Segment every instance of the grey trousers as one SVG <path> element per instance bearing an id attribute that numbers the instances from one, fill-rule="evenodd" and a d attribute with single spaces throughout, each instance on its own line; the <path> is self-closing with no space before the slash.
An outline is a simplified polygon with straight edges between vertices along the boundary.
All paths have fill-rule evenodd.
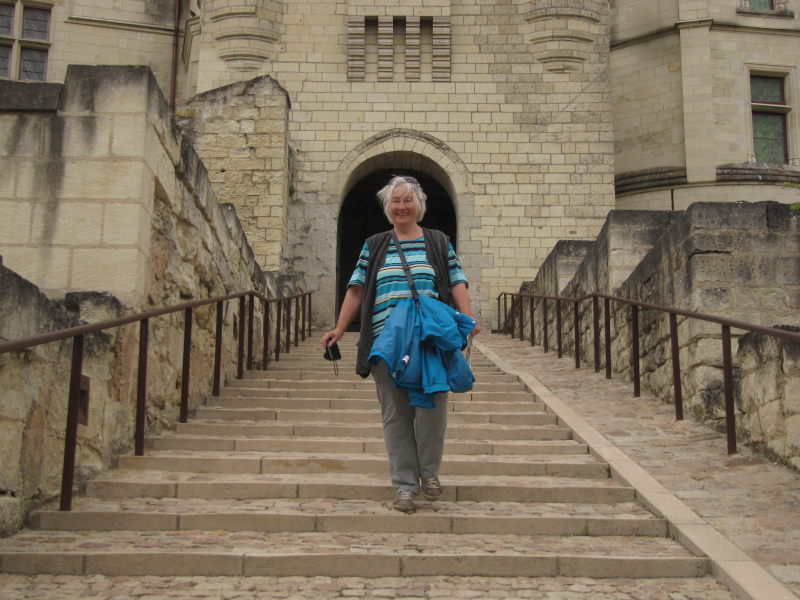
<path id="1" fill-rule="evenodd" d="M 435 394 L 436 409 L 429 409 L 412 407 L 409 403 L 407 391 L 397 388 L 385 362 L 381 360 L 369 368 L 376 383 L 378 399 L 381 407 L 384 440 L 389 458 L 392 483 L 395 491 L 410 490 L 415 493 L 420 493 L 420 478 L 437 476 L 442 461 L 447 417 L 447 393 Z"/>

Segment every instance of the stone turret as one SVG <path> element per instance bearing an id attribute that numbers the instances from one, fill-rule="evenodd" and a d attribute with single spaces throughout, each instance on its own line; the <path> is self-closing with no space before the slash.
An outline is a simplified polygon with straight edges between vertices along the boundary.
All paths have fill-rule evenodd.
<path id="1" fill-rule="evenodd" d="M 524 11 L 524 20 L 522 31 L 527 42 L 531 44 L 535 60 L 544 64 L 545 70 L 551 72 L 572 72 L 582 70 L 583 63 L 589 61 L 595 46 L 598 41 L 608 13 L 608 2 L 604 0 L 531 0 Z"/>
<path id="2" fill-rule="evenodd" d="M 266 62 L 274 58 L 275 46 L 280 39 L 281 22 L 285 4 L 279 0 L 237 0 L 233 3 L 229 0 L 205 0 L 201 5 L 203 17 L 203 28 L 210 32 L 217 58 L 223 60 L 231 71 L 255 72 L 261 70 Z"/>

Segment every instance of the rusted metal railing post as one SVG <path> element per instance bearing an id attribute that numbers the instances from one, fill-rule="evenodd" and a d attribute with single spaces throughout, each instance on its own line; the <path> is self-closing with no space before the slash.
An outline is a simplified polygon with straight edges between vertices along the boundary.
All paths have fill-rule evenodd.
<path id="1" fill-rule="evenodd" d="M 264 298 L 263 335 L 262 369 L 267 371 L 269 362 L 270 341 L 270 307 L 271 303 Z"/>
<path id="2" fill-rule="evenodd" d="M 190 378 L 193 315 L 191 307 L 184 310 L 184 338 L 182 364 L 181 389 L 179 416 L 179 423 L 187 423 L 188 419 L 188 404 L 190 384 Z"/>
<path id="3" fill-rule="evenodd" d="M 312 296 L 311 292 L 308 292 L 308 336 L 310 337 L 312 333 Z"/>
<path id="4" fill-rule="evenodd" d="M 581 335 L 580 330 L 579 300 L 573 300 L 574 339 L 575 369 L 580 368 L 580 353 L 581 349 L 580 340 Z"/>
<path id="5" fill-rule="evenodd" d="M 246 301 L 245 297 L 242 295 L 239 299 L 239 311 L 238 334 L 237 363 L 237 379 L 244 379 L 244 360 L 245 338 Z"/>
<path id="6" fill-rule="evenodd" d="M 728 454 L 733 454 L 737 452 L 735 413 L 733 385 L 732 359 L 731 348 L 731 334 L 729 325 L 722 325 L 723 376 L 724 395 L 726 419 L 727 446 Z"/>
<path id="7" fill-rule="evenodd" d="M 631 364 L 634 389 L 634 397 L 640 397 L 640 374 L 639 359 L 640 355 L 639 348 L 639 337 L 638 306 L 635 304 L 631 304 L 631 318 L 632 340 L 632 351 Z"/>
<path id="8" fill-rule="evenodd" d="M 608 298 L 604 298 L 604 325 L 605 357 L 605 375 L 606 379 L 611 379 L 611 329 L 610 306 L 610 301 Z"/>
<path id="9" fill-rule="evenodd" d="M 593 323 L 593 339 L 594 361 L 594 368 L 595 372 L 600 372 L 600 342 L 599 319 L 599 300 L 597 296 L 593 294 L 592 299 Z"/>
<path id="10" fill-rule="evenodd" d="M 523 295 L 519 295 L 518 300 L 517 314 L 518 324 L 519 339 L 522 340 L 524 339 L 524 301 L 525 297 Z"/>
<path id="11" fill-rule="evenodd" d="M 529 299 L 530 301 L 529 306 L 530 334 L 530 345 L 535 347 L 535 299 L 532 294 Z"/>
<path id="12" fill-rule="evenodd" d="M 674 397 L 676 420 L 683 420 L 682 386 L 681 379 L 679 349 L 677 322 L 677 317 L 675 313 L 669 313 L 669 317 L 670 339 Z"/>
<path id="13" fill-rule="evenodd" d="M 298 294 L 294 299 L 295 308 L 294 313 L 294 344 L 296 348 L 299 344 L 299 329 L 300 307 L 300 297 Z"/>
<path id="14" fill-rule="evenodd" d="M 508 294 L 503 292 L 503 328 L 502 326 L 503 333 L 508 333 Z"/>
<path id="15" fill-rule="evenodd" d="M 149 340 L 149 319 L 141 319 L 140 324 L 139 349 L 137 383 L 136 405 L 135 428 L 135 456 L 143 456 L 144 452 L 145 415 L 146 407 L 147 371 L 147 360 Z"/>
<path id="16" fill-rule="evenodd" d="M 306 331 L 307 309 L 306 294 L 303 294 L 300 298 L 302 309 L 301 334 L 301 340 L 305 342 L 306 336 Z"/>
<path id="17" fill-rule="evenodd" d="M 216 305 L 215 349 L 214 358 L 214 371 L 212 391 L 212 396 L 217 397 L 220 395 L 221 381 L 222 345 L 222 340 L 224 312 L 224 305 L 223 301 L 218 301 Z"/>
<path id="18" fill-rule="evenodd" d="M 284 311 L 285 319 L 285 330 L 286 334 L 284 352 L 287 354 L 289 354 L 291 350 L 291 330 L 292 314 L 291 298 L 284 299 L 285 307 Z"/>
<path id="19" fill-rule="evenodd" d="M 251 370 L 253 369 L 253 357 L 254 335 L 254 312 L 255 294 L 249 294 L 248 303 L 248 323 L 247 327 L 248 333 L 247 343 L 248 347 L 247 352 L 247 368 Z"/>
<path id="20" fill-rule="evenodd" d="M 281 339 L 282 317 L 283 301 L 279 300 L 275 302 L 276 311 L 275 324 L 275 360 L 277 363 L 280 359 L 281 345 L 282 341 Z"/>
<path id="21" fill-rule="evenodd" d="M 501 324 L 501 298 L 503 294 L 502 293 L 498 295 L 497 300 L 497 312 L 498 326 L 497 328 L 498 332 L 502 331 Z"/>
<path id="22" fill-rule="evenodd" d="M 562 358 L 563 354 L 562 335 L 562 323 L 561 304 L 561 300 L 557 298 L 556 303 L 556 319 L 557 341 L 557 354 L 558 358 Z"/>
<path id="23" fill-rule="evenodd" d="M 543 316 L 543 350 L 546 354 L 549 349 L 549 334 L 548 311 L 548 305 L 547 298 L 542 298 Z"/>
<path id="24" fill-rule="evenodd" d="M 69 386 L 67 416 L 60 499 L 60 511 L 71 511 L 77 440 L 81 379 L 84 348 L 84 335 L 80 334 L 73 337 L 71 368 Z"/>

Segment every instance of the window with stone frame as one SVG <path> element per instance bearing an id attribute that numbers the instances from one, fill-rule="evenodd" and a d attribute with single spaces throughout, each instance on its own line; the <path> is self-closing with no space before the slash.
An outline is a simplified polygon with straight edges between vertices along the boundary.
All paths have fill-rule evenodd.
<path id="1" fill-rule="evenodd" d="M 26 81 L 45 81 L 47 76 L 47 63 L 50 45 L 51 6 L 43 3 L 18 0 L 11 2 L 0 0 L 0 78 L 15 79 Z"/>
<path id="2" fill-rule="evenodd" d="M 779 75 L 751 74 L 750 81 L 754 156 L 757 162 L 765 163 L 784 164 L 789 163 L 788 150 L 787 117 L 791 109 L 786 97 L 786 77 Z"/>
<path id="3" fill-rule="evenodd" d="M 772 10 L 775 8 L 774 5 L 775 4 L 774 0 L 749 0 L 749 7 L 755 9 L 768 10 Z"/>

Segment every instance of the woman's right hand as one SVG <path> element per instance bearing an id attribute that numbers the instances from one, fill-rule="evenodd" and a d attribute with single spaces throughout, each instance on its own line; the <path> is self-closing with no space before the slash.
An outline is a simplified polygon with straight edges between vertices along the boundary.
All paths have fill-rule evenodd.
<path id="1" fill-rule="evenodd" d="M 324 333 L 321 340 L 321 347 L 326 348 L 339 341 L 343 336 L 343 332 L 336 328 Z"/>

